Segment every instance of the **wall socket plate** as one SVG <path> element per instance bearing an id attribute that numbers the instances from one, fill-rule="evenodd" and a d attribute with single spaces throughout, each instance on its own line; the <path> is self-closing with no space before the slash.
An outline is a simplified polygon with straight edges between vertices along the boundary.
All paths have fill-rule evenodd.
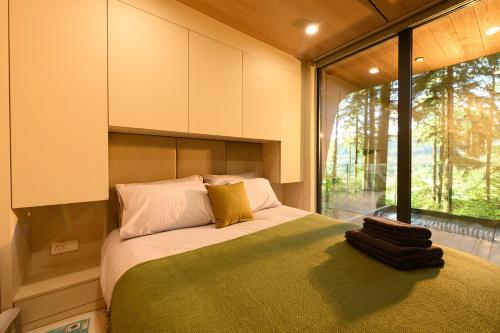
<path id="1" fill-rule="evenodd" d="M 77 251 L 79 248 L 78 240 L 69 240 L 71 241 L 61 242 L 56 242 L 51 244 L 51 254 L 54 255 L 68 252 Z"/>

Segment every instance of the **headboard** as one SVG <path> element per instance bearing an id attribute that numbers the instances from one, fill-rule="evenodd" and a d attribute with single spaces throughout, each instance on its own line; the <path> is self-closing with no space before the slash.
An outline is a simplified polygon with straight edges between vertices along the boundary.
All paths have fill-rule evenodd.
<path id="1" fill-rule="evenodd" d="M 145 182 L 158 180 L 180 178 L 193 175 L 218 174 L 230 174 L 256 171 L 258 175 L 262 176 L 262 143 L 231 142 L 212 140 L 168 137 L 148 135 L 109 133 L 109 177 L 110 193 L 108 207 L 108 231 L 113 230 L 117 225 L 116 210 L 116 194 L 114 188 L 114 184 Z"/>

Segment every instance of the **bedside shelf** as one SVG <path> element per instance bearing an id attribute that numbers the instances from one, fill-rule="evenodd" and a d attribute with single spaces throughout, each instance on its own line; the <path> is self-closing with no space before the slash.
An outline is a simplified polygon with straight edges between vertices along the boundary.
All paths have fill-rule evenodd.
<path id="1" fill-rule="evenodd" d="M 38 269 L 29 272 L 23 284 L 15 295 L 14 306 L 21 308 L 21 320 L 24 331 L 35 328 L 82 313 L 99 309 L 104 309 L 105 305 L 100 287 L 99 274 L 99 258 L 93 257 Z"/>
<path id="2" fill-rule="evenodd" d="M 41 269 L 34 270 L 29 272 L 23 284 L 15 295 L 14 302 L 17 302 L 45 294 L 93 280 L 99 279 L 99 258 L 95 257 L 81 259 L 71 262 L 59 264 Z"/>

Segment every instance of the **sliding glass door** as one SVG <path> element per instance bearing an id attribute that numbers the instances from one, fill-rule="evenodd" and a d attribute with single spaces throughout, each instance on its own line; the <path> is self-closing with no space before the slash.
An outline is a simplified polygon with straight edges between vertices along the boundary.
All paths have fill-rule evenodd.
<path id="1" fill-rule="evenodd" d="M 324 68 L 321 75 L 321 110 L 320 114 L 321 140 L 320 162 L 321 174 L 321 213 L 346 220 L 353 220 L 361 216 L 374 213 L 382 209 L 395 211 L 396 205 L 397 138 L 398 60 L 397 55 L 398 43 L 395 38 Z"/>

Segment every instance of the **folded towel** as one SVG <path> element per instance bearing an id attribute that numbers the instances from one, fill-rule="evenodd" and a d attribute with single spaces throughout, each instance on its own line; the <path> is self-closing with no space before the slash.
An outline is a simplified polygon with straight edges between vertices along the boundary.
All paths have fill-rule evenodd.
<path id="1" fill-rule="evenodd" d="M 364 217 L 364 224 L 372 226 L 380 230 L 384 230 L 384 232 L 390 233 L 396 236 L 404 236 L 422 239 L 430 239 L 431 235 L 431 231 L 429 229 L 397 221 L 379 217 Z"/>
<path id="2" fill-rule="evenodd" d="M 382 228 L 375 227 L 368 224 L 363 224 L 363 231 L 368 234 L 377 238 L 385 240 L 398 246 L 405 247 L 421 247 L 428 248 L 432 246 L 432 241 L 428 239 L 410 237 L 406 235 L 394 235 L 393 233 L 387 232 Z"/>
<path id="3" fill-rule="evenodd" d="M 349 243 L 363 252 L 389 265 L 402 270 L 409 270 L 418 268 L 433 267 L 441 267 L 445 264 L 442 258 L 442 249 L 435 247 L 426 249 L 418 248 L 400 248 L 393 244 L 383 240 L 376 238 L 365 233 L 359 229 L 346 231 L 346 238 Z M 400 251 L 394 248 L 404 249 Z"/>
<path id="4" fill-rule="evenodd" d="M 365 232 L 361 229 L 354 229 L 346 232 L 346 237 L 352 237 L 356 238 L 361 241 L 365 242 L 384 251 L 391 255 L 398 257 L 402 257 L 412 255 L 422 255 L 442 257 L 443 253 L 442 249 L 438 247 L 432 246 L 428 248 L 418 247 L 401 247 L 394 244 L 385 240 L 375 237 Z"/>

